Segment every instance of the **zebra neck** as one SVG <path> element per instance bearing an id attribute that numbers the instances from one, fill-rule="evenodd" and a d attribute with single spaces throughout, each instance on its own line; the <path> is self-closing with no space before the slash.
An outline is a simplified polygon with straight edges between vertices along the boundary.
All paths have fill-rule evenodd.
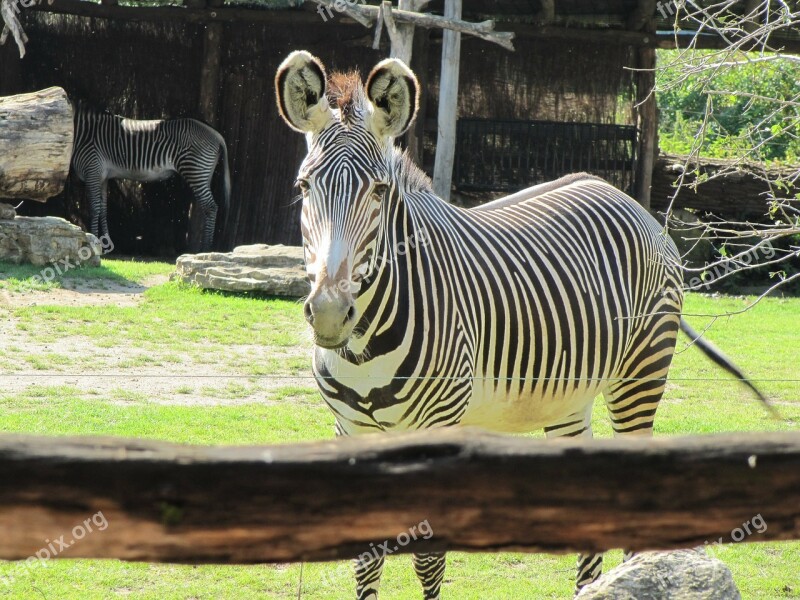
<path id="1" fill-rule="evenodd" d="M 415 244 L 415 230 L 402 201 L 391 204 L 392 208 L 386 210 L 382 216 L 376 247 L 376 254 L 373 272 L 366 281 L 359 294 L 357 306 L 362 318 L 355 330 L 359 340 L 350 347 L 358 353 L 363 349 L 370 354 L 384 354 L 402 345 L 413 316 L 412 299 L 415 293 L 414 282 L 417 277 L 417 248 Z"/>

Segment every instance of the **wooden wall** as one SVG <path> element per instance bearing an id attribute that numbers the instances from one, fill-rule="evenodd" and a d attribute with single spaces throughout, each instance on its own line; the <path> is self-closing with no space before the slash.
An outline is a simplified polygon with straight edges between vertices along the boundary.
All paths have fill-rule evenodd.
<path id="1" fill-rule="evenodd" d="M 388 55 L 388 48 L 371 50 L 373 32 L 356 23 L 346 24 L 340 16 L 324 21 L 313 9 L 280 10 L 256 21 L 236 21 L 223 23 L 218 102 L 218 128 L 228 142 L 233 188 L 230 215 L 219 225 L 215 247 L 226 250 L 240 244 L 267 243 L 300 244 L 299 208 L 292 185 L 306 148 L 303 137 L 287 128 L 277 114 L 272 81 L 278 65 L 291 50 L 304 48 L 321 57 L 329 70 L 358 68 L 366 74 L 376 62 Z M 4 95 L 59 85 L 71 95 L 134 118 L 200 117 L 200 93 L 205 25 L 193 21 L 150 22 L 51 14 L 32 10 L 21 14 L 29 38 L 28 55 L 20 62 L 13 45 L 0 46 L 0 94 Z M 459 116 L 488 116 L 613 122 L 625 87 L 623 65 L 626 50 L 613 46 L 565 47 L 519 37 L 514 54 L 481 40 L 465 39 Z M 118 250 L 126 254 L 172 256 L 188 251 L 190 189 L 176 177 L 170 181 L 142 185 L 126 182 L 111 185 L 109 203 L 110 229 Z M 417 129 L 426 141 L 426 159 L 433 150 L 441 32 L 421 30 L 413 64 L 423 84 L 424 112 Z M 89 216 L 80 185 L 71 182 L 63 194 L 44 205 L 26 203 L 21 214 L 55 214 L 85 226 Z"/>

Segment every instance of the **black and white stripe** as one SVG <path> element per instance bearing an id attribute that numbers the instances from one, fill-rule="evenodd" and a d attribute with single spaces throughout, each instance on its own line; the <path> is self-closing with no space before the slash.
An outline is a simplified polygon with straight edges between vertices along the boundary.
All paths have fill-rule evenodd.
<path id="1" fill-rule="evenodd" d="M 219 133 L 208 125 L 193 119 L 135 120 L 89 109 L 79 102 L 75 104 L 75 135 L 71 167 L 78 178 L 86 184 L 91 216 L 91 232 L 98 237 L 109 235 L 107 220 L 107 183 L 109 179 L 122 178 L 140 181 L 151 181 L 165 179 L 176 173 L 181 175 L 192 189 L 196 201 L 204 217 L 202 249 L 207 251 L 212 245 L 218 207 L 211 191 L 211 180 L 217 164 L 222 161 L 224 191 L 221 204 L 227 209 L 230 193 L 230 179 L 225 141 Z"/>

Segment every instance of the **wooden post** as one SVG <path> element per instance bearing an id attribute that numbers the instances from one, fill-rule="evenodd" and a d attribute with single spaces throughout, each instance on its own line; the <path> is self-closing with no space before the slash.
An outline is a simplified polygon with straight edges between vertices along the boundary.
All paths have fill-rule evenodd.
<path id="1" fill-rule="evenodd" d="M 434 168 L 433 191 L 446 200 L 450 199 L 453 166 L 454 162 L 458 105 L 458 86 L 460 62 L 460 32 L 446 29 L 443 34 L 441 67 L 438 106 L 436 155 Z M 462 4 L 461 0 L 445 0 L 445 19 L 461 20 Z"/>
<path id="2" fill-rule="evenodd" d="M 212 22 L 207 24 L 204 39 L 204 51 L 200 85 L 199 110 L 202 119 L 214 128 L 218 127 L 219 84 L 222 43 L 223 23 Z M 195 251 L 200 247 L 202 240 L 204 219 L 194 199 L 190 205 L 189 220 L 188 246 L 190 251 Z M 213 8 L 222 6 L 221 0 L 211 0 L 208 7 Z"/>
<path id="3" fill-rule="evenodd" d="M 202 118 L 210 125 L 216 128 L 218 120 L 219 79 L 222 48 L 222 39 L 223 25 L 219 23 L 207 23 L 204 41 L 204 55 L 200 86 L 200 104 L 199 108 Z"/>
<path id="4" fill-rule="evenodd" d="M 730 542 L 735 530 L 758 514 L 766 527 L 754 526 L 742 542 L 800 539 L 800 432 L 654 438 L 536 440 L 454 428 L 411 433 L 362 436 L 322 442 L 254 447 L 184 446 L 138 439 L 41 437 L 1 434 L 0 444 L 0 559 L 26 559 L 50 541 L 81 526 L 86 530 L 64 556 L 174 562 L 258 563 L 350 558 L 423 522 L 426 528 L 396 552 L 426 552 L 439 550 L 556 552 L 687 548 L 718 540 Z"/>
<path id="5" fill-rule="evenodd" d="M 390 57 L 402 60 L 410 67 L 412 62 L 415 28 L 414 23 L 395 23 L 391 13 L 391 2 L 384 2 L 382 6 L 382 13 L 387 26 L 391 43 Z M 414 162 L 419 165 L 420 155 L 419 140 L 417 136 L 415 127 L 411 127 L 405 136 L 405 143 Z M 430 0 L 399 0 L 397 9 L 412 12 L 420 11 Z"/>
<path id="6" fill-rule="evenodd" d="M 423 160 L 425 125 L 427 110 L 427 94 L 429 78 L 429 61 L 430 34 L 428 30 L 424 30 L 415 36 L 413 57 L 411 66 L 417 77 L 421 92 L 419 107 L 416 119 L 406 137 L 406 146 L 413 162 L 423 168 Z"/>
<path id="7" fill-rule="evenodd" d="M 658 151 L 657 132 L 658 127 L 656 98 L 653 90 L 655 82 L 656 52 L 654 48 L 639 48 L 637 52 L 638 59 L 636 79 L 636 105 L 637 125 L 639 132 L 639 139 L 636 174 L 636 198 L 643 207 L 650 209 L 650 202 L 653 168 Z"/>
<path id="8" fill-rule="evenodd" d="M 73 112 L 65 91 L 57 86 L 40 91 L 0 98 L 0 198 L 28 199 L 43 202 L 62 191 L 69 172 L 73 143 Z"/>

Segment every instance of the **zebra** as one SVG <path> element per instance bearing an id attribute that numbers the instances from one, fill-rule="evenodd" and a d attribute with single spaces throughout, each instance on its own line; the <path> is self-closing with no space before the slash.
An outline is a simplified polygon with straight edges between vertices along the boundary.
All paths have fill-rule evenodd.
<path id="1" fill-rule="evenodd" d="M 218 206 L 211 191 L 211 180 L 217 165 L 222 160 L 223 188 L 222 206 L 227 215 L 231 188 L 226 143 L 221 134 L 205 123 L 189 118 L 157 120 L 136 120 L 91 109 L 81 102 L 75 102 L 74 107 L 74 143 L 71 165 L 74 174 L 86 185 L 91 217 L 90 230 L 95 236 L 110 240 L 107 221 L 107 183 L 109 179 L 122 178 L 145 182 L 166 179 L 177 173 L 183 177 L 192 190 L 196 202 L 204 217 L 201 251 L 210 250 L 213 240 Z"/>
<path id="2" fill-rule="evenodd" d="M 434 193 L 429 178 L 393 143 L 414 120 L 420 94 L 416 77 L 401 60 L 386 59 L 375 66 L 363 84 L 358 73 L 334 74 L 329 79 L 320 60 L 305 51 L 295 51 L 279 66 L 275 80 L 278 109 L 288 126 L 306 135 L 308 152 L 299 169 L 297 184 L 302 194 L 301 224 L 306 268 L 312 290 L 302 306 L 314 339 L 313 371 L 319 390 L 334 416 L 336 435 L 456 426 L 478 426 L 494 431 L 514 433 L 544 429 L 546 436 L 591 436 L 591 409 L 595 396 L 603 394 L 615 435 L 652 435 L 655 411 L 663 393 L 679 329 L 687 333 L 712 360 L 742 380 L 766 403 L 766 399 L 722 353 L 698 336 L 681 317 L 683 294 L 679 251 L 662 227 L 641 205 L 600 178 L 578 173 L 472 209 L 451 206 Z M 427 600 L 439 599 L 445 566 L 444 552 L 414 554 L 413 563 Z M 384 557 L 364 559 L 354 561 L 358 600 L 377 599 Z M 596 579 L 601 572 L 602 554 L 578 556 L 577 589 Z"/>

